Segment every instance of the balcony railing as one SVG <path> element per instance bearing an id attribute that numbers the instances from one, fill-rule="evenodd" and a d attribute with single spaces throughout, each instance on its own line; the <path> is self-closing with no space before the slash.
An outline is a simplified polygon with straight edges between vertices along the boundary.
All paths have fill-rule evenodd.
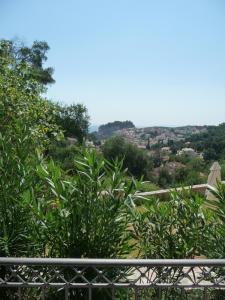
<path id="1" fill-rule="evenodd" d="M 196 299 L 209 299 L 207 297 L 213 293 L 220 293 L 221 296 L 209 297 L 212 299 L 224 299 L 225 293 L 225 260 L 133 260 L 127 259 L 123 260 L 111 259 L 53 259 L 43 258 L 0 258 L 0 299 L 85 299 L 92 300 L 97 299 L 101 300 L 108 299 Z"/>
<path id="2" fill-rule="evenodd" d="M 172 188 L 168 189 L 154 191 L 137 193 L 139 196 L 148 197 L 156 197 L 162 199 L 168 199 L 168 198 L 173 190 L 180 191 L 180 192 L 184 190 L 191 190 L 194 192 L 200 193 L 201 194 L 206 195 L 207 199 L 211 200 L 215 198 L 213 197 L 212 199 L 212 194 L 208 191 L 209 189 L 216 188 L 217 186 L 218 181 L 223 183 L 225 185 L 225 181 L 221 181 L 221 168 L 218 162 L 214 162 L 214 163 L 210 169 L 210 173 L 208 177 L 208 182 L 205 184 L 201 184 L 183 187 Z"/>

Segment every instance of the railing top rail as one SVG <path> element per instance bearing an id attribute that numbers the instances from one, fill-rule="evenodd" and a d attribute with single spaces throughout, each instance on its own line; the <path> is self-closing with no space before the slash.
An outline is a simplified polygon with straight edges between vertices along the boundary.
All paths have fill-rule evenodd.
<path id="1" fill-rule="evenodd" d="M 174 191 L 178 191 L 189 190 L 189 189 L 194 191 L 195 190 L 200 190 L 204 189 L 205 190 L 211 187 L 207 184 L 200 184 L 198 185 L 187 186 L 181 187 L 174 187 L 166 189 L 156 190 L 157 191 L 143 192 L 138 192 L 137 195 L 142 196 L 154 196 L 166 194 L 169 194 Z"/>
<path id="2" fill-rule="evenodd" d="M 154 191 L 140 192 L 137 193 L 138 196 L 161 196 L 169 194 L 174 191 L 176 191 L 180 192 L 184 190 L 200 191 L 204 191 L 204 192 L 208 189 L 212 188 L 214 187 L 206 183 L 204 184 L 193 185 L 181 187 L 172 187 L 167 189 L 163 189 Z M 221 181 L 221 183 L 225 184 L 225 181 Z"/>
<path id="3" fill-rule="evenodd" d="M 118 265 L 123 266 L 191 266 L 225 266 L 225 259 L 87 259 L 65 258 L 26 258 L 4 257 L 0 257 L 0 265 L 72 265 L 87 266 L 85 265 L 92 266 L 92 265 L 99 266 L 114 266 Z"/>

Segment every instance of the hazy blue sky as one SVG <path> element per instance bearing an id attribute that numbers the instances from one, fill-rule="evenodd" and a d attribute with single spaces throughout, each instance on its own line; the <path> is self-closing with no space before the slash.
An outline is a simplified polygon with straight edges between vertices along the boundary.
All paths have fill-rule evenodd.
<path id="1" fill-rule="evenodd" d="M 123 120 L 130 119 L 138 126 L 157 125 L 215 124 L 225 121 L 225 0 L 87 0 L 0 0 L 0 38 L 11 39 L 17 37 L 23 40 L 30 45 L 33 40 L 46 40 L 51 48 L 47 65 L 55 67 L 56 84 L 49 88 L 48 95 L 53 99 L 68 103 L 75 102 L 82 102 L 87 106 L 93 124 L 99 124 L 115 120 Z"/>

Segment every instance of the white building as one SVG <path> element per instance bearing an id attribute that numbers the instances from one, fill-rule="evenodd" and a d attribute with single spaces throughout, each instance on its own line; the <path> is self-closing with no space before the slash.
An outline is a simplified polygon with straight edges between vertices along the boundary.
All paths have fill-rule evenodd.
<path id="1" fill-rule="evenodd" d="M 196 157 L 198 155 L 196 151 L 192 148 L 184 148 L 180 150 L 177 152 L 178 157 L 179 156 L 186 155 L 192 157 Z"/>

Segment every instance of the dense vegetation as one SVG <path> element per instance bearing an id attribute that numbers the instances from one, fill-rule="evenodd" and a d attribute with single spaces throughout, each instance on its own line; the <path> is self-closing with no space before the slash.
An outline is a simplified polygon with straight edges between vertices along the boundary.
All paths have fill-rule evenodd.
<path id="1" fill-rule="evenodd" d="M 205 160 L 209 161 L 216 160 L 220 160 L 225 159 L 225 123 L 224 123 L 217 126 L 208 126 L 206 132 L 198 135 L 194 135 L 188 140 L 191 142 L 191 146 L 195 149 L 200 152 L 203 152 Z"/>
<path id="2" fill-rule="evenodd" d="M 209 171 L 209 167 L 210 165 L 201 158 L 197 157 L 191 157 L 183 155 L 182 156 L 178 156 L 171 154 L 166 162 L 165 162 L 159 148 L 152 154 L 147 150 L 140 149 L 135 145 L 128 142 L 121 136 L 114 136 L 106 140 L 106 141 L 101 148 L 104 156 L 107 160 L 114 161 L 117 159 L 123 159 L 124 168 L 128 168 L 128 174 L 137 178 L 138 180 L 142 175 L 144 180 L 147 180 L 155 184 L 155 188 L 159 187 L 163 188 L 192 185 L 206 182 Z"/>
<path id="3" fill-rule="evenodd" d="M 178 150 L 179 150 L 187 145 L 195 150 L 200 153 L 203 153 L 204 160 L 207 162 L 211 162 L 216 160 L 220 161 L 225 159 L 225 123 L 223 123 L 217 126 L 206 126 L 206 130 L 203 132 L 198 134 L 194 134 L 182 141 L 175 142 L 170 140 L 168 145 L 171 149 L 174 155 Z"/>
<path id="4" fill-rule="evenodd" d="M 70 128 L 70 123 L 74 124 L 74 132 L 80 131 L 85 138 L 88 118 L 86 108 L 79 106 L 78 118 L 74 117 L 77 111 L 72 107 L 68 114 L 63 114 L 58 105 L 50 102 L 42 96 L 45 89 L 45 83 L 30 75 L 33 71 L 33 65 L 23 60 L 14 62 L 14 58 L 4 52 L 0 73 L 0 254 L 3 258 L 7 256 L 46 257 L 79 257 L 112 258 L 131 257 L 154 258 L 193 258 L 199 255 L 216 258 L 225 258 L 224 226 L 225 222 L 225 190 L 223 185 L 219 185 L 218 190 L 213 192 L 218 201 L 208 204 L 203 197 L 190 192 L 174 193 L 165 202 L 137 197 L 142 183 L 132 178 L 131 173 L 138 177 L 143 174 L 148 177 L 149 164 L 147 154 L 117 137 L 105 143 L 103 151 L 104 157 L 95 150 L 86 148 L 80 144 L 68 149 L 72 163 L 70 173 L 67 165 L 61 163 L 66 155 L 63 146 L 68 143 L 64 137 Z M 2 289 L 0 299 L 15 299 L 15 293 Z M 63 299 L 60 290 L 53 294 L 46 292 L 46 299 Z M 72 291 L 70 299 L 87 299 L 80 291 Z M 38 299 L 34 290 L 31 295 L 23 294 L 23 299 Z M 109 299 L 107 294 L 93 294 L 94 299 Z M 117 299 L 130 299 L 125 294 Z M 120 156 L 113 152 L 117 146 Z M 59 152 L 53 155 L 56 144 Z M 5 49 L 5 41 L 0 51 Z M 59 143 L 63 150 L 60 154 Z M 152 295 L 157 298 L 154 290 Z M 64 120 L 59 123 L 59 117 Z M 0 274 L 5 271 L 0 268 Z M 127 174 L 126 167 L 130 170 Z M 79 135 L 73 135 L 79 139 Z"/>
<path id="5" fill-rule="evenodd" d="M 134 145 L 127 142 L 121 136 L 116 136 L 106 141 L 102 148 L 103 154 L 106 159 L 112 161 L 116 161 L 116 159 L 123 160 L 123 164 L 124 168 L 127 168 L 130 174 L 139 178 L 143 175 L 147 179 L 149 171 L 153 168 L 152 162 L 146 154 L 146 153 L 139 149 Z"/>
<path id="6" fill-rule="evenodd" d="M 89 117 L 87 109 L 84 105 L 80 104 L 73 104 L 68 106 L 64 105 L 63 106 L 58 105 L 58 109 L 59 113 L 58 113 L 56 122 L 63 130 L 65 137 L 69 137 L 76 138 L 79 143 L 82 143 L 87 136 L 88 134 L 89 121 Z"/>

